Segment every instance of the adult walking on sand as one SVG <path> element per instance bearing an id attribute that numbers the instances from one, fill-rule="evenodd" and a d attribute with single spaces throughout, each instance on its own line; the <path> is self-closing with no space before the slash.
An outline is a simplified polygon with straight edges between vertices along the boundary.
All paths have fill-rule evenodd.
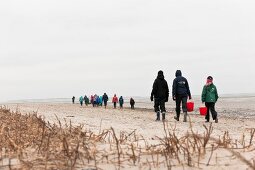
<path id="1" fill-rule="evenodd" d="M 80 96 L 79 100 L 80 102 L 81 107 L 83 104 L 83 100 L 84 100 L 83 96 Z"/>
<path id="2" fill-rule="evenodd" d="M 165 102 L 168 102 L 169 94 L 169 90 L 167 81 L 164 78 L 163 71 L 159 70 L 161 71 L 158 71 L 158 75 L 153 84 L 153 88 L 151 93 L 151 97 L 150 98 L 152 102 L 154 99 L 154 109 L 156 113 L 156 121 L 160 121 L 160 111 L 162 114 L 162 119 L 164 122 L 165 118 L 166 111 L 165 106 Z"/>
<path id="3" fill-rule="evenodd" d="M 85 104 L 87 107 L 89 103 L 89 99 L 85 94 L 84 99 Z"/>
<path id="4" fill-rule="evenodd" d="M 119 101 L 120 109 L 123 109 L 124 100 L 122 96 L 120 96 Z"/>
<path id="5" fill-rule="evenodd" d="M 135 102 L 133 98 L 130 98 L 130 104 L 132 111 L 134 108 Z"/>
<path id="6" fill-rule="evenodd" d="M 104 103 L 104 106 L 106 109 L 108 100 L 108 96 L 105 92 L 102 98 L 102 99 Z"/>
<path id="7" fill-rule="evenodd" d="M 218 123 L 218 119 L 217 112 L 215 110 L 215 103 L 216 103 L 218 99 L 218 95 L 216 86 L 213 83 L 213 77 L 208 75 L 206 84 L 203 88 L 202 94 L 201 98 L 203 103 L 205 102 L 205 106 L 207 107 L 207 113 L 205 117 L 207 123 L 210 119 L 210 113 L 208 112 L 211 112 L 213 120 L 215 120 L 215 123 Z"/>
<path id="8" fill-rule="evenodd" d="M 73 96 L 72 98 L 72 102 L 74 105 L 75 101 L 75 96 Z"/>
<path id="9" fill-rule="evenodd" d="M 186 108 L 187 102 L 187 98 L 191 99 L 191 95 L 188 82 L 186 78 L 182 76 L 182 74 L 181 70 L 177 70 L 175 75 L 176 77 L 173 82 L 172 89 L 172 95 L 173 99 L 176 103 L 176 116 L 173 118 L 175 119 L 178 121 L 179 121 L 180 113 L 181 111 L 180 106 L 182 103 L 182 110 L 184 114 L 184 122 L 187 122 L 187 106 Z"/>
<path id="10" fill-rule="evenodd" d="M 103 97 L 101 95 L 99 98 L 99 105 L 102 106 L 103 101 Z"/>
<path id="11" fill-rule="evenodd" d="M 114 105 L 114 109 L 116 109 L 116 106 L 118 102 L 118 98 L 115 93 L 113 98 L 112 101 L 112 102 Z"/>
<path id="12" fill-rule="evenodd" d="M 94 102 L 94 96 L 92 95 L 91 94 L 90 101 L 93 107 L 95 107 Z"/>

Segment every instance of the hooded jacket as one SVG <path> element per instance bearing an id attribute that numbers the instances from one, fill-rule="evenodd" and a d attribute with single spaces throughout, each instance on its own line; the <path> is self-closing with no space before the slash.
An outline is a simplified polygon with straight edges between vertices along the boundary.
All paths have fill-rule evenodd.
<path id="1" fill-rule="evenodd" d="M 122 104 L 124 104 L 124 100 L 122 96 L 119 98 L 119 103 Z"/>
<path id="2" fill-rule="evenodd" d="M 81 103 L 85 100 L 84 99 L 82 95 L 79 99 L 79 100 Z"/>
<path id="3" fill-rule="evenodd" d="M 169 90 L 167 81 L 164 78 L 163 72 L 159 70 L 158 75 L 153 84 L 153 88 L 151 94 L 151 98 L 153 98 L 153 95 L 156 100 L 163 100 L 168 101 L 169 94 Z"/>
<path id="4" fill-rule="evenodd" d="M 130 100 L 130 105 L 134 105 L 135 103 L 134 99 L 132 97 Z"/>
<path id="5" fill-rule="evenodd" d="M 186 78 L 182 76 L 182 74 L 180 70 L 177 70 L 175 75 L 176 77 L 173 82 L 172 89 L 172 95 L 173 97 L 180 96 L 189 96 L 191 99 L 191 95 L 188 82 Z"/>
<path id="6" fill-rule="evenodd" d="M 106 102 L 108 101 L 108 96 L 105 92 L 102 99 L 105 103 Z"/>
<path id="7" fill-rule="evenodd" d="M 84 99 L 85 103 L 87 103 L 88 105 L 89 101 L 89 98 L 85 95 Z"/>

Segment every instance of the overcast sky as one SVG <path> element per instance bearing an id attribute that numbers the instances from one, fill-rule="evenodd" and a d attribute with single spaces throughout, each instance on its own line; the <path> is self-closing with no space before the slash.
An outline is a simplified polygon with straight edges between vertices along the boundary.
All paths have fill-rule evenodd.
<path id="1" fill-rule="evenodd" d="M 239 93 L 255 93 L 255 73 L 254 69 L 255 61 L 255 0 L 249 0 L 161 0 L 33 0 L 9 0 L 0 2 L 0 101 L 24 99 L 56 98 L 77 96 L 94 93 L 101 94 L 106 91 L 109 95 L 114 94 L 128 96 L 149 96 L 153 83 L 159 69 L 163 70 L 170 89 L 174 78 L 176 69 L 181 69 L 184 75 L 189 81 L 192 94 L 200 94 L 208 74 L 212 76 L 220 94 Z"/>

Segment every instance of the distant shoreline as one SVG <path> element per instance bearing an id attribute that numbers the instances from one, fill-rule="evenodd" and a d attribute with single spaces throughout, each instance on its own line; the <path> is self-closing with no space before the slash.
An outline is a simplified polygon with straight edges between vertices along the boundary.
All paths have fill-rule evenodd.
<path id="1" fill-rule="evenodd" d="M 71 98 L 47 98 L 43 99 L 25 99 L 15 100 L 1 101 L 0 104 L 20 103 L 71 103 Z M 250 94 L 246 93 L 242 93 L 238 94 L 224 94 L 220 95 L 220 98 L 251 98 L 255 97 L 255 95 L 254 93 Z M 132 96 L 137 102 L 139 102 L 144 101 L 141 103 L 148 100 L 149 102 L 150 97 L 148 96 Z M 129 101 L 130 97 L 130 96 L 123 96 L 126 102 Z M 193 95 L 193 98 L 196 99 L 200 98 L 200 95 Z M 78 97 L 77 98 L 78 100 Z M 111 97 L 110 98 L 111 100 Z M 110 100 L 109 101 L 110 103 Z"/>

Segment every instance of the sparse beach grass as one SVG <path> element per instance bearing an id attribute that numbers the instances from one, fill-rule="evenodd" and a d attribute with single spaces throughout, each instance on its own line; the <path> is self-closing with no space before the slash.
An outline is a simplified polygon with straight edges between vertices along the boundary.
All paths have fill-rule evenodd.
<path id="1" fill-rule="evenodd" d="M 3 106 L 0 110 L 0 165 L 1 169 L 174 169 L 188 169 L 207 168 L 215 169 L 219 167 L 223 169 L 228 169 L 232 167 L 243 169 L 255 169 L 255 128 L 247 129 L 247 133 L 243 135 L 241 139 L 232 139 L 227 129 L 223 134 L 216 137 L 211 136 L 214 130 L 213 123 L 204 125 L 201 133 L 193 129 L 192 121 L 189 124 L 189 130 L 185 133 L 181 135 L 177 135 L 177 125 L 167 121 L 160 124 L 163 132 L 163 137 L 158 136 L 152 137 L 150 142 L 135 130 L 129 132 L 121 130 L 117 132 L 114 128 L 102 129 L 97 133 L 86 129 L 85 125 L 73 125 L 71 121 L 61 121 L 56 117 L 55 123 L 50 123 L 35 112 L 28 114 L 23 114 L 18 111 L 13 112 Z M 235 165 L 237 161 L 240 165 Z"/>

